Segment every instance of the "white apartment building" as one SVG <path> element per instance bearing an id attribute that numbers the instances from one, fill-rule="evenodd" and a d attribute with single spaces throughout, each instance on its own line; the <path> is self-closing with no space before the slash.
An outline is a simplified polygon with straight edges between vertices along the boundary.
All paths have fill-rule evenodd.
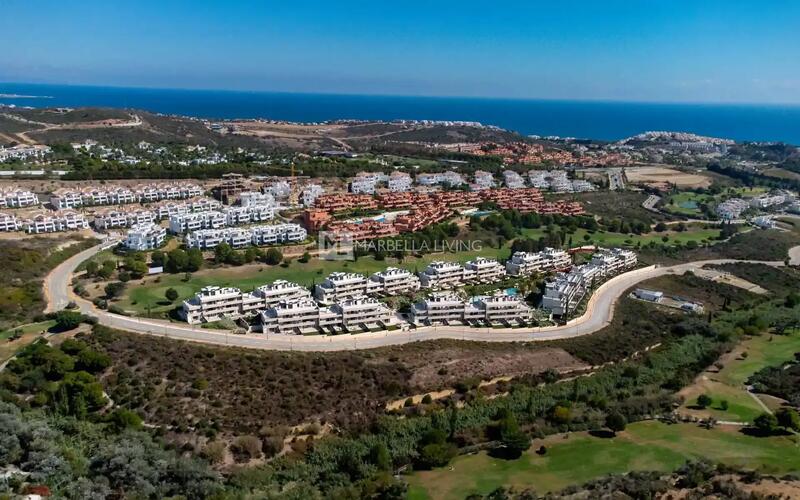
<path id="1" fill-rule="evenodd" d="M 335 313 L 339 319 L 338 323 L 346 330 L 356 329 L 364 327 L 368 328 L 372 326 L 382 326 L 387 325 L 391 322 L 392 313 L 391 309 L 383 303 L 373 298 L 362 296 L 358 296 L 347 300 L 341 301 L 335 304 L 330 308 L 331 312 Z"/>
<path id="2" fill-rule="evenodd" d="M 174 215 L 169 218 L 169 231 L 175 234 L 180 234 L 203 229 L 218 229 L 226 226 L 227 220 L 225 213 L 214 211 L 205 211 L 201 212 L 178 214 Z"/>
<path id="3" fill-rule="evenodd" d="M 528 276 L 538 272 L 542 273 L 557 270 L 563 270 L 572 266 L 572 259 L 569 253 L 565 251 L 548 247 L 539 252 L 525 252 L 519 251 L 514 253 L 509 261 L 506 262 L 506 270 L 509 275 L 514 276 Z"/>
<path id="4" fill-rule="evenodd" d="M 300 299 L 298 300 L 284 300 L 260 312 L 259 316 L 262 332 L 277 334 L 299 334 L 333 327 L 339 323 L 339 316 L 328 308 L 322 308 L 311 299 Z"/>
<path id="5" fill-rule="evenodd" d="M 306 207 L 313 207 L 315 202 L 318 197 L 324 194 L 324 190 L 321 185 L 315 184 L 306 185 L 302 192 L 301 197 L 302 204 Z"/>
<path id="6" fill-rule="evenodd" d="M 40 205 L 38 195 L 30 191 L 17 188 L 12 188 L 10 189 L 0 189 L 0 208 L 22 208 Z"/>
<path id="7" fill-rule="evenodd" d="M 764 195 L 753 198 L 750 201 L 750 206 L 754 208 L 764 209 L 765 208 L 776 205 L 780 205 L 786 202 L 786 196 L 779 194 L 774 195 Z"/>
<path id="8" fill-rule="evenodd" d="M 739 198 L 731 198 L 717 205 L 716 212 L 719 217 L 725 220 L 731 220 L 740 218 L 742 213 L 749 208 L 750 204 L 746 200 Z"/>
<path id="9" fill-rule="evenodd" d="M 436 289 L 446 289 L 461 286 L 474 280 L 475 276 L 475 271 L 469 270 L 460 264 L 456 262 L 435 261 L 430 263 L 425 270 L 419 273 L 420 282 L 422 287 Z"/>
<path id="10" fill-rule="evenodd" d="M 260 286 L 253 291 L 253 295 L 259 298 L 265 307 L 269 307 L 275 305 L 284 300 L 297 300 L 312 297 L 308 289 L 295 283 L 284 280 L 277 280 L 272 283 Z"/>
<path id="11" fill-rule="evenodd" d="M 424 186 L 445 185 L 452 186 L 459 186 L 464 184 L 465 182 L 462 175 L 453 171 L 446 171 L 448 172 L 428 173 L 422 173 L 416 176 L 416 181 L 417 183 Z"/>
<path id="12" fill-rule="evenodd" d="M 471 189 L 474 191 L 482 190 L 491 188 L 495 186 L 495 182 L 493 176 L 490 172 L 480 170 L 476 170 L 474 174 L 474 183 L 471 185 Z"/>
<path id="13" fill-rule="evenodd" d="M 239 203 L 241 207 L 258 206 L 275 206 L 275 199 L 271 194 L 254 191 L 246 191 L 239 194 Z"/>
<path id="14" fill-rule="evenodd" d="M 0 213 L 0 232 L 7 232 L 18 231 L 22 230 L 23 226 L 23 222 L 14 215 L 12 214 Z"/>
<path id="15" fill-rule="evenodd" d="M 503 177 L 504 183 L 507 188 L 514 189 L 519 189 L 525 187 L 525 181 L 523 177 L 518 173 L 514 171 L 510 170 L 503 170 Z"/>
<path id="16" fill-rule="evenodd" d="M 208 229 L 201 229 L 192 231 L 186 235 L 186 243 L 189 248 L 198 248 L 202 250 L 207 250 L 212 249 L 224 242 L 234 248 L 240 248 L 251 245 L 253 238 L 252 231 L 246 228 L 226 228 Z"/>
<path id="17" fill-rule="evenodd" d="M 376 293 L 388 296 L 392 296 L 416 291 L 420 289 L 420 281 L 418 277 L 411 272 L 404 269 L 390 267 L 386 269 L 372 274 L 369 278 L 370 283 L 368 287 L 372 289 L 369 293 Z"/>
<path id="18" fill-rule="evenodd" d="M 333 272 L 321 283 L 316 285 L 314 289 L 314 295 L 315 299 L 324 304 L 329 304 L 372 293 L 378 288 L 378 284 L 367 279 L 364 275 L 356 273 L 338 272 Z"/>
<path id="19" fill-rule="evenodd" d="M 222 207 L 222 203 L 213 199 L 201 197 L 182 201 L 165 200 L 157 203 L 153 208 L 156 212 L 159 220 L 167 219 L 174 215 L 180 215 L 190 213 L 210 211 L 219 211 Z"/>
<path id="20" fill-rule="evenodd" d="M 42 213 L 24 221 L 23 225 L 27 233 L 35 234 L 82 230 L 90 228 L 88 222 L 84 216 L 75 212 L 69 211 L 60 211 L 53 213 Z"/>
<path id="21" fill-rule="evenodd" d="M 552 314 L 560 316 L 575 310 L 577 306 L 588 290 L 595 287 L 603 280 L 608 277 L 634 267 L 638 260 L 636 254 L 629 250 L 618 248 L 601 249 L 594 255 L 589 263 L 575 267 L 568 273 L 561 273 L 545 284 L 545 292 L 542 299 L 542 308 L 549 310 Z"/>
<path id="22" fill-rule="evenodd" d="M 201 229 L 189 232 L 186 237 L 186 243 L 190 248 L 211 249 L 224 241 L 234 248 L 239 248 L 250 245 L 262 246 L 304 241 L 307 237 L 307 231 L 298 224 L 288 223 L 283 224 L 255 226 L 245 228 L 227 227 L 212 229 Z"/>
<path id="23" fill-rule="evenodd" d="M 273 183 L 269 186 L 263 188 L 263 192 L 272 195 L 276 199 L 286 199 L 290 196 L 292 192 L 292 188 L 289 182 L 281 180 Z"/>
<path id="24" fill-rule="evenodd" d="M 180 314 L 184 320 L 191 324 L 218 320 L 224 317 L 233 318 L 255 314 L 284 301 L 291 301 L 309 299 L 310 295 L 308 290 L 294 283 L 282 280 L 278 280 L 270 284 L 264 285 L 258 288 L 251 293 L 243 293 L 239 288 L 210 286 L 202 288 L 195 296 L 183 302 Z"/>
<path id="25" fill-rule="evenodd" d="M 166 237 L 166 229 L 151 222 L 146 223 L 132 225 L 127 234 L 124 244 L 126 248 L 138 251 L 143 251 L 155 249 L 160 247 L 164 244 Z"/>
<path id="26" fill-rule="evenodd" d="M 113 209 L 99 212 L 94 215 L 93 224 L 99 230 L 127 227 L 140 224 L 152 223 L 156 221 L 156 213 L 145 209 L 123 210 Z"/>
<path id="27" fill-rule="evenodd" d="M 505 279 L 506 275 L 506 268 L 496 260 L 482 257 L 478 257 L 468 262 L 465 265 L 466 270 L 473 272 L 472 282 L 481 283 L 493 283 Z"/>
<path id="28" fill-rule="evenodd" d="M 231 207 L 227 207 L 222 211 L 225 216 L 227 226 L 244 225 L 259 222 L 265 222 L 274 218 L 274 207 L 269 205 L 247 205 L 249 206 Z"/>
<path id="29" fill-rule="evenodd" d="M 412 181 L 411 177 L 408 173 L 396 171 L 389 174 L 388 185 L 388 189 L 393 192 L 403 192 L 410 191 L 412 187 Z"/>
<path id="30" fill-rule="evenodd" d="M 412 323 L 430 325 L 458 322 L 464 323 L 481 322 L 492 324 L 503 324 L 526 323 L 532 318 L 533 311 L 518 297 L 501 294 L 477 297 L 469 301 L 464 301 L 456 294 L 452 292 L 434 292 L 425 299 L 419 302 L 412 307 L 410 314 Z"/>
<path id="31" fill-rule="evenodd" d="M 37 144 L 33 145 L 23 145 L 21 144 L 9 147 L 4 147 L 0 146 L 0 162 L 12 160 L 42 159 L 46 154 L 50 153 L 51 149 L 49 146 Z"/>
<path id="32" fill-rule="evenodd" d="M 375 177 L 371 176 L 367 176 L 363 177 L 356 177 L 351 180 L 350 185 L 350 192 L 356 194 L 374 194 L 376 190 L 377 186 L 377 181 Z"/>
<path id="33" fill-rule="evenodd" d="M 292 223 L 281 223 L 283 224 L 253 226 L 249 228 L 252 236 L 252 244 L 256 246 L 264 246 L 288 243 L 304 242 L 308 237 L 306 229 L 298 224 Z"/>
<path id="34" fill-rule="evenodd" d="M 50 204 L 57 210 L 72 209 L 80 207 L 83 205 L 83 197 L 81 192 L 65 189 L 59 189 L 54 192 L 50 198 Z"/>

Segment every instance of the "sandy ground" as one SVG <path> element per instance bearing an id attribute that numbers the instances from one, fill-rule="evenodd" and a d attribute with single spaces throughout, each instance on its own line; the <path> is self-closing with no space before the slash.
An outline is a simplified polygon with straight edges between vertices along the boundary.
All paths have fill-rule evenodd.
<path id="1" fill-rule="evenodd" d="M 697 187 L 706 187 L 711 184 L 711 179 L 702 175 L 684 172 L 666 167 L 652 166 L 646 167 L 627 167 L 625 171 L 628 181 L 632 183 L 667 182 L 674 184 L 680 187 L 696 188 Z"/>
<path id="2" fill-rule="evenodd" d="M 767 290 L 753 283 L 726 272 L 712 269 L 699 269 L 694 272 L 696 276 L 712 281 L 722 283 L 741 288 L 756 294 L 765 295 L 769 293 Z"/>

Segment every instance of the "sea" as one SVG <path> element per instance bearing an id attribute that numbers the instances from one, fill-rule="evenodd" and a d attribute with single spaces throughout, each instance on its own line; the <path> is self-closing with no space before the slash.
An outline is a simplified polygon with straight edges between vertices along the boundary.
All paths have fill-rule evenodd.
<path id="1" fill-rule="evenodd" d="M 570 137 L 588 139 L 617 140 L 650 130 L 682 131 L 743 141 L 779 141 L 800 145 L 800 105 L 694 104 L 481 98 L 327 94 L 138 88 L 11 83 L 0 83 L 0 103 L 36 107 L 76 107 L 91 106 L 140 109 L 154 112 L 212 119 L 254 118 L 304 122 L 317 122 L 340 119 L 379 120 L 390 121 L 395 119 L 473 121 L 531 135 Z"/>

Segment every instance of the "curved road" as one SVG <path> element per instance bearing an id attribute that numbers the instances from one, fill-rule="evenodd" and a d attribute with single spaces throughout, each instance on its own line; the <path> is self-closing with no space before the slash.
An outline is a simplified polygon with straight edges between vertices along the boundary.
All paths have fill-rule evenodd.
<path id="1" fill-rule="evenodd" d="M 616 301 L 630 288 L 643 281 L 667 274 L 678 274 L 710 264 L 741 262 L 758 262 L 778 267 L 784 262 L 739 261 L 730 259 L 700 261 L 665 267 L 653 266 L 628 272 L 613 278 L 599 287 L 589 300 L 584 314 L 562 326 L 511 329 L 477 328 L 452 326 L 424 327 L 403 331 L 374 332 L 355 334 L 302 336 L 267 334 L 235 334 L 224 331 L 206 329 L 164 321 L 123 316 L 97 309 L 89 302 L 74 295 L 70 286 L 71 277 L 78 265 L 114 242 L 107 242 L 79 253 L 57 266 L 45 279 L 45 294 L 48 300 L 48 311 L 59 311 L 71 301 L 76 302 L 83 313 L 97 317 L 100 324 L 137 333 L 205 343 L 271 350 L 302 351 L 335 351 L 374 348 L 425 340 L 448 339 L 501 342 L 553 340 L 581 336 L 598 331 L 612 320 Z M 800 264 L 800 246 L 790 249 L 791 264 Z"/>

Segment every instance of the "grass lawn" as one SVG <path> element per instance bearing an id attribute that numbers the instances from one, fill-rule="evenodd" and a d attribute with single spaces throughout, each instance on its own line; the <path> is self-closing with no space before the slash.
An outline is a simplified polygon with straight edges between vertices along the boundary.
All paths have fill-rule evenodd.
<path id="1" fill-rule="evenodd" d="M 0 362 L 7 360 L 18 351 L 40 337 L 41 332 L 49 329 L 55 325 L 54 319 L 37 323 L 32 323 L 7 330 L 0 333 Z M 18 330 L 22 332 L 22 336 L 18 339 L 14 340 L 9 340 L 12 336 Z"/>
<path id="2" fill-rule="evenodd" d="M 412 257 L 404 259 L 402 263 L 390 258 L 378 262 L 372 257 L 361 257 L 356 262 L 340 261 L 327 261 L 313 258 L 306 264 L 294 261 L 287 267 L 261 265 L 261 264 L 203 270 L 193 274 L 188 282 L 183 282 L 184 274 L 164 274 L 159 277 L 148 277 L 142 282 L 130 282 L 124 295 L 116 304 L 124 309 L 144 316 L 149 305 L 154 316 L 171 310 L 183 300 L 192 296 L 204 286 L 210 285 L 223 286 L 233 286 L 248 291 L 275 280 L 284 279 L 308 286 L 322 282 L 329 273 L 336 271 L 344 271 L 368 274 L 382 270 L 389 266 L 404 268 L 412 271 L 424 269 L 431 261 L 441 260 L 465 262 L 477 256 L 507 259 L 510 253 L 510 248 L 492 248 L 485 245 L 482 250 L 477 252 L 468 252 L 427 254 L 419 258 Z M 172 304 L 166 303 L 164 295 L 168 288 L 174 288 L 179 293 L 179 299 Z"/>
<path id="3" fill-rule="evenodd" d="M 670 195 L 665 196 L 663 208 L 666 212 L 693 217 L 697 217 L 703 214 L 698 206 L 703 203 L 713 203 L 714 197 L 710 195 L 703 195 L 689 191 L 685 191 Z"/>
<path id="4" fill-rule="evenodd" d="M 760 336 L 748 338 L 741 342 L 733 352 L 722 358 L 723 368 L 717 373 L 704 373 L 695 383 L 680 392 L 687 399 L 682 410 L 701 416 L 712 416 L 719 420 L 751 422 L 765 410 L 760 406 L 745 389 L 745 382 L 751 375 L 768 366 L 777 366 L 792 359 L 795 352 L 800 352 L 800 332 L 795 332 L 791 335 L 781 336 L 764 334 Z M 711 406 L 703 410 L 692 408 L 700 394 L 708 394 L 714 401 Z M 729 406 L 727 410 L 722 410 L 719 403 L 727 399 Z M 748 352 L 746 359 L 741 356 L 742 352 Z M 769 405 L 770 401 L 764 401 Z"/>
<path id="5" fill-rule="evenodd" d="M 610 473 L 623 473 L 633 470 L 652 470 L 671 471 L 690 459 L 705 457 L 714 461 L 780 474 L 800 471 L 800 451 L 794 437 L 779 437 L 760 438 L 748 436 L 732 428 L 707 430 L 692 424 L 669 425 L 656 422 L 642 422 L 633 424 L 615 438 L 597 438 L 584 433 L 573 434 L 566 440 L 561 435 L 535 441 L 530 451 L 517 460 L 495 459 L 483 453 L 456 458 L 448 468 L 417 472 L 408 477 L 410 499 L 462 499 L 473 493 L 486 494 L 501 486 L 531 488 L 540 494 L 560 490 L 572 484 L 579 484 Z M 540 456 L 533 451 L 544 443 L 548 450 L 546 455 Z"/>

